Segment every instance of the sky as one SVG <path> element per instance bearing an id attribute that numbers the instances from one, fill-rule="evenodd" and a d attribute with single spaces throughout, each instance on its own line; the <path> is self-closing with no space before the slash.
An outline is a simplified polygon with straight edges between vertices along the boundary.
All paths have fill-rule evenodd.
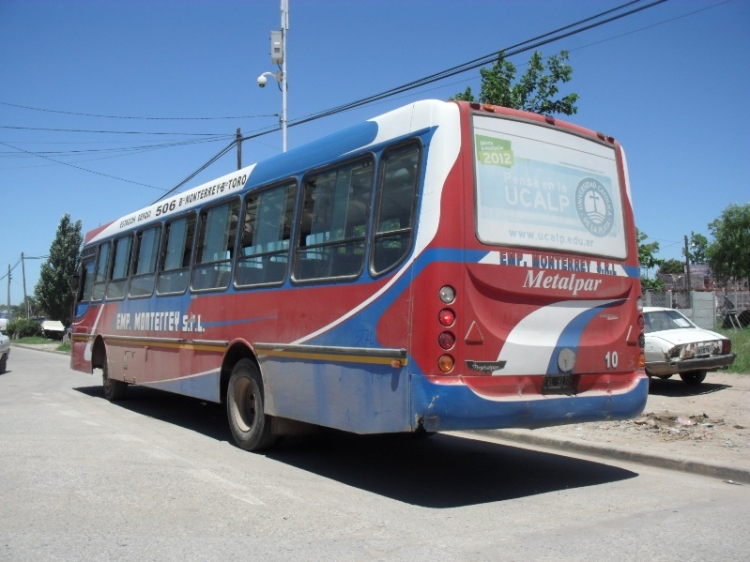
<path id="1" fill-rule="evenodd" d="M 0 303 L 20 304 L 25 291 L 31 296 L 63 214 L 82 222 L 84 232 L 153 203 L 233 142 L 236 130 L 256 137 L 242 143 L 243 166 L 268 158 L 282 151 L 282 136 L 278 129 L 282 95 L 272 78 L 263 90 L 255 82 L 262 72 L 279 70 L 270 60 L 270 31 L 280 29 L 280 0 L 0 0 Z M 683 238 L 694 232 L 711 238 L 708 226 L 731 203 L 750 203 L 750 112 L 745 105 L 750 87 L 750 0 L 671 0 L 607 24 L 538 48 L 546 57 L 568 49 L 574 75 L 561 94 L 578 93 L 578 113 L 564 119 L 617 138 L 626 150 L 637 227 L 660 246 L 656 258 L 682 259 Z M 289 29 L 287 37 L 288 118 L 290 122 L 426 77 L 624 4 L 627 0 L 289 0 Z M 289 150 L 419 99 L 447 99 L 469 86 L 479 93 L 478 69 L 346 112 L 287 129 Z M 185 184 L 186 190 L 237 169 L 237 155 L 234 149 Z M 510 58 L 522 74 L 531 51 Z"/>

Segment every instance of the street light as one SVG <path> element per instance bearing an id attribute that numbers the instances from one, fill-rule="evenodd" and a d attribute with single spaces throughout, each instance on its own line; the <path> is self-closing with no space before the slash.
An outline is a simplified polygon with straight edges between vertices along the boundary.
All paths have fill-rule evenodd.
<path id="1" fill-rule="evenodd" d="M 281 0 L 281 30 L 271 32 L 271 59 L 272 63 L 279 65 L 279 71 L 275 73 L 271 72 L 264 72 L 258 77 L 257 82 L 259 87 L 264 88 L 268 81 L 268 77 L 274 77 L 282 94 L 282 105 L 280 117 L 280 121 L 282 132 L 282 148 L 285 153 L 287 149 L 287 81 L 286 58 L 286 37 L 288 29 L 289 15 L 288 0 Z"/>

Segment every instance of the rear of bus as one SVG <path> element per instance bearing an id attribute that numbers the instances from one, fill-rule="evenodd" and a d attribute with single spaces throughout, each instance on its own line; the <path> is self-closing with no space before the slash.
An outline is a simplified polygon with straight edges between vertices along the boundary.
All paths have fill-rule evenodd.
<path id="1" fill-rule="evenodd" d="M 643 411 L 649 386 L 643 370 L 642 306 L 635 230 L 624 152 L 614 139 L 546 117 L 497 107 L 460 103 L 461 150 L 441 192 L 439 231 L 422 257 L 414 278 L 411 345 L 413 414 L 415 423 L 428 431 L 472 428 L 539 427 L 587 421 L 631 418 Z"/>

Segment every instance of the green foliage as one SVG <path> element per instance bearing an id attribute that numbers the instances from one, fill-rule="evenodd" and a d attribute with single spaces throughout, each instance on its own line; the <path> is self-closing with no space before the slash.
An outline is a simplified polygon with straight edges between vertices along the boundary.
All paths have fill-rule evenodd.
<path id="1" fill-rule="evenodd" d="M 708 225 L 714 240 L 706 249 L 706 253 L 710 269 L 719 282 L 724 282 L 731 278 L 740 278 L 750 276 L 750 203 L 742 205 L 732 203 L 723 211 L 721 217 L 716 219 Z"/>
<path id="2" fill-rule="evenodd" d="M 470 87 L 452 99 L 492 104 L 547 115 L 557 114 L 571 115 L 578 112 L 575 103 L 579 98 L 578 94 L 572 93 L 559 99 L 554 99 L 559 93 L 558 82 L 566 83 L 571 80 L 572 67 L 566 63 L 568 59 L 568 51 L 562 50 L 560 54 L 549 57 L 546 66 L 548 71 L 546 75 L 541 53 L 537 51 L 532 55 L 525 73 L 513 84 L 516 77 L 516 67 L 509 61 L 504 58 L 504 52 L 499 52 L 497 61 L 488 69 L 480 69 L 482 81 L 479 100 L 475 99 Z"/>
<path id="3" fill-rule="evenodd" d="M 641 274 L 641 286 L 643 291 L 649 290 L 657 292 L 664 290 L 664 285 L 663 281 L 656 279 L 649 279 L 647 273 L 653 268 L 660 267 L 665 261 L 654 257 L 659 250 L 659 243 L 655 241 L 651 243 L 644 243 L 648 238 L 647 234 L 641 231 L 636 228 L 636 233 L 638 246 L 639 264 L 641 268 L 646 270 L 646 275 Z"/>
<path id="4" fill-rule="evenodd" d="M 42 333 L 41 325 L 37 320 L 25 319 L 19 319 L 8 322 L 7 333 L 14 338 L 41 337 Z"/>
<path id="5" fill-rule="evenodd" d="M 680 274 L 684 273 L 685 267 L 685 262 L 681 260 L 673 259 L 669 259 L 663 261 L 660 266 L 658 273 L 663 274 Z"/>
<path id="6" fill-rule="evenodd" d="M 56 236 L 50 248 L 48 260 L 41 266 L 40 277 L 35 289 L 35 297 L 39 306 L 44 312 L 47 318 L 61 321 L 64 325 L 69 326 L 74 296 L 69 284 L 69 280 L 74 274 L 77 268 L 80 250 L 83 240 L 81 232 L 82 225 L 80 220 L 72 224 L 69 214 L 65 214 L 62 218 L 58 227 Z"/>
<path id="7" fill-rule="evenodd" d="M 708 245 L 708 239 L 704 236 L 691 231 L 691 233 L 688 251 L 688 257 L 691 264 L 698 264 L 702 265 L 707 263 L 707 258 L 706 253 Z M 682 251 L 683 255 L 685 254 L 684 248 Z"/>
<path id="8" fill-rule="evenodd" d="M 727 371 L 735 373 L 750 373 L 750 326 L 741 330 L 717 329 L 715 330 L 730 339 L 732 343 L 732 352 L 736 354 L 736 358 L 732 366 Z"/>

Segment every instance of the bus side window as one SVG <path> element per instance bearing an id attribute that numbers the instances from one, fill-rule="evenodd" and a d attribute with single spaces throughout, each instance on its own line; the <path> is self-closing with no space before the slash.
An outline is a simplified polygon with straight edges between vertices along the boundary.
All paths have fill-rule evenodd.
<path id="1" fill-rule="evenodd" d="M 144 297 L 149 296 L 153 293 L 158 252 L 161 230 L 161 226 L 157 225 L 137 233 L 136 238 L 136 245 L 134 254 L 133 275 L 131 282 L 129 293 L 130 297 Z"/>
<path id="2" fill-rule="evenodd" d="M 91 255 L 86 255 L 88 251 L 82 252 L 81 265 L 79 271 L 80 278 L 78 285 L 78 291 L 76 297 L 76 302 L 75 317 L 79 316 L 87 310 L 87 305 L 91 298 L 93 287 L 95 259 L 95 255 L 92 251 Z M 79 305 L 84 305 L 79 307 Z"/>
<path id="3" fill-rule="evenodd" d="M 373 175 L 372 160 L 368 158 L 324 171 L 306 178 L 304 184 L 305 194 L 302 212 L 302 220 L 295 257 L 294 280 L 301 281 L 341 277 L 353 278 L 359 275 L 364 265 L 367 224 L 372 193 Z"/>
<path id="4" fill-rule="evenodd" d="M 132 244 L 132 235 L 127 235 L 116 240 L 113 247 L 112 264 L 109 282 L 106 289 L 106 299 L 120 299 L 125 297 L 128 281 Z"/>
<path id="5" fill-rule="evenodd" d="M 296 183 L 289 183 L 257 193 L 251 193 L 245 199 L 242 234 L 235 277 L 235 286 L 240 287 L 282 283 L 286 277 L 293 217 L 297 190 Z"/>
<path id="6" fill-rule="evenodd" d="M 100 245 L 98 255 L 98 257 L 94 272 L 93 286 L 91 296 L 91 301 L 101 301 L 104 296 L 107 279 L 110 249 L 110 242 L 107 242 Z"/>
<path id="7" fill-rule="evenodd" d="M 375 219 L 374 244 L 371 260 L 371 269 L 374 274 L 382 273 L 394 267 L 406 257 L 413 244 L 415 213 L 419 175 L 420 146 L 409 145 L 388 151 L 381 160 L 381 181 Z"/>
<path id="8" fill-rule="evenodd" d="M 182 293 L 187 289 L 189 278 L 189 269 L 191 261 L 196 219 L 194 214 L 189 214 L 170 221 L 165 227 L 165 236 L 157 279 L 157 294 L 175 294 Z"/>
<path id="9" fill-rule="evenodd" d="M 196 291 L 212 289 L 226 289 L 230 282 L 232 264 L 231 260 L 236 238 L 239 210 L 239 200 L 235 199 L 201 211 L 195 264 L 192 273 L 191 290 Z"/>

